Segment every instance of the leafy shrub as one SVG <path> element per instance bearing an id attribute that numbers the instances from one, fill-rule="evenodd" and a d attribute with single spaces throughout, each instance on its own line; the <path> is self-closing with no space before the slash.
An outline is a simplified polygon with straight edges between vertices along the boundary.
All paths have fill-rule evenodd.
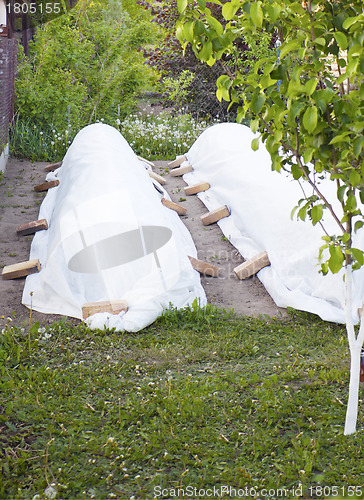
<path id="1" fill-rule="evenodd" d="M 266 56 L 272 49 L 274 41 L 270 36 L 262 37 L 258 45 L 253 37 L 245 36 L 235 43 L 232 51 L 213 66 L 207 66 L 197 59 L 191 47 L 187 46 L 184 52 L 175 35 L 176 24 L 179 17 L 176 0 L 160 0 L 153 2 L 146 0 L 137 0 L 139 4 L 150 10 L 154 18 L 154 22 L 162 26 L 166 34 L 164 38 L 157 47 L 144 49 L 144 53 L 150 66 L 157 69 L 161 73 L 160 87 L 168 105 L 172 99 L 177 109 L 183 106 L 190 112 L 200 115 L 213 117 L 218 116 L 226 120 L 235 119 L 236 107 L 232 106 L 229 110 L 228 103 L 219 101 L 216 96 L 216 79 L 227 72 L 232 75 L 236 73 L 238 67 L 247 73 L 258 58 Z M 225 27 L 226 21 L 222 14 L 222 6 L 208 1 L 207 6 L 221 25 Z M 194 75 L 193 79 L 182 79 L 183 75 Z M 183 88 L 183 93 L 177 94 L 174 90 Z M 201 31 L 205 29 L 201 22 Z"/>
<path id="2" fill-rule="evenodd" d="M 29 58 L 20 53 L 16 86 L 16 113 L 22 119 L 29 118 L 44 130 L 68 128 L 75 130 L 102 117 L 111 117 L 117 112 L 124 117 L 135 105 L 137 92 L 153 79 L 153 71 L 144 64 L 143 56 L 139 51 L 140 46 L 156 41 L 158 37 L 158 29 L 148 21 L 148 15 L 139 7 L 131 6 L 131 2 L 126 2 L 126 6 L 119 0 L 102 1 L 93 2 L 81 2 L 65 15 L 46 24 L 37 31 L 34 41 L 30 43 Z M 134 22 L 137 15 L 139 22 Z M 130 6 L 130 12 L 126 9 Z"/>

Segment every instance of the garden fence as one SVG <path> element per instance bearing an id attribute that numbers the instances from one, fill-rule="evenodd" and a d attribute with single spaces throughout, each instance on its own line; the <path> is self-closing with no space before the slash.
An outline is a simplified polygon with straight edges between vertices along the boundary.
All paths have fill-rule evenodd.
<path id="1" fill-rule="evenodd" d="M 9 125 L 13 117 L 14 103 L 14 85 L 16 62 L 16 47 L 17 41 L 15 38 L 11 39 L 0 37 L 0 155 L 8 141 Z"/>

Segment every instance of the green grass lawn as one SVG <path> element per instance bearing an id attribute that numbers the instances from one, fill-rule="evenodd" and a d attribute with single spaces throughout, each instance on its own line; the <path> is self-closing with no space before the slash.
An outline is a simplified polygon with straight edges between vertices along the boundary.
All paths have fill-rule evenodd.
<path id="1" fill-rule="evenodd" d="M 313 315 L 291 312 L 289 317 L 282 319 L 236 317 L 232 314 L 208 306 L 205 310 L 197 307 L 181 311 L 170 311 L 152 325 L 137 334 L 122 334 L 109 331 L 90 331 L 85 325 L 75 326 L 63 321 L 45 329 L 38 324 L 19 326 L 4 317 L 0 332 L 0 368 L 1 372 L 0 409 L 0 498 L 70 498 L 123 499 L 136 498 L 242 498 L 246 492 L 252 498 L 296 498 L 302 493 L 304 498 L 350 497 L 364 485 L 363 433 L 363 412 L 361 403 L 357 434 L 343 436 L 349 376 L 349 355 L 344 327 L 321 321 Z"/>

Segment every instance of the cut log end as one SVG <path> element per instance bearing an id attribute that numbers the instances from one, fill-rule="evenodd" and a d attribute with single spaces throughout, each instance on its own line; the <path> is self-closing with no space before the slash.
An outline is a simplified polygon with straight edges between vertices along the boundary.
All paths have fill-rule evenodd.
<path id="1" fill-rule="evenodd" d="M 14 279 L 23 277 L 39 272 L 41 268 L 41 265 L 39 259 L 34 259 L 32 260 L 23 262 L 11 265 L 5 266 L 2 272 L 2 279 L 7 280 Z"/>
<path id="2" fill-rule="evenodd" d="M 230 212 L 229 208 L 225 205 L 221 207 L 220 207 L 201 216 L 201 220 L 204 225 L 209 225 L 214 223 L 225 217 L 229 216 Z"/>
<path id="3" fill-rule="evenodd" d="M 128 308 L 128 303 L 124 300 L 117 300 L 113 301 L 107 301 L 93 302 L 85 303 L 82 307 L 82 316 L 84 320 L 91 316 L 97 313 L 101 313 L 106 312 L 116 315 L 123 311 L 127 312 Z"/>
<path id="4" fill-rule="evenodd" d="M 267 252 L 263 251 L 258 254 L 252 258 L 241 264 L 234 269 L 234 271 L 238 278 L 242 280 L 254 275 L 258 272 L 263 268 L 270 265 L 270 261 Z"/>
<path id="5" fill-rule="evenodd" d="M 186 215 L 187 211 L 188 210 L 184 207 L 172 201 L 165 198 L 161 198 L 163 199 L 161 201 L 164 206 L 175 211 L 180 215 Z"/>
<path id="6" fill-rule="evenodd" d="M 179 155 L 181 156 L 177 156 L 176 159 L 168 163 L 168 166 L 171 168 L 179 167 L 183 162 L 187 160 L 186 156 L 184 155 Z"/>
<path id="7" fill-rule="evenodd" d="M 207 190 L 210 188 L 210 184 L 207 182 L 202 182 L 204 183 L 199 183 L 191 186 L 185 187 L 184 190 L 186 195 L 193 195 Z"/>
<path id="8" fill-rule="evenodd" d="M 170 175 L 173 177 L 181 176 L 187 173 L 193 172 L 192 171 L 193 169 L 191 165 L 189 164 L 183 166 L 176 168 L 175 168 L 170 171 Z"/>
<path id="9" fill-rule="evenodd" d="M 43 183 L 34 187 L 34 191 L 39 192 L 47 191 L 49 189 L 57 186 L 61 183 L 60 182 L 57 178 L 57 180 L 54 180 Z"/>
<path id="10" fill-rule="evenodd" d="M 30 222 L 20 226 L 16 229 L 17 235 L 22 236 L 33 234 L 39 231 L 48 229 L 48 224 L 46 219 L 41 219 L 39 220 Z"/>
<path id="11" fill-rule="evenodd" d="M 193 257 L 189 256 L 189 259 L 193 268 L 197 271 L 203 275 L 214 277 L 218 277 L 219 273 L 219 268 L 216 266 Z"/>

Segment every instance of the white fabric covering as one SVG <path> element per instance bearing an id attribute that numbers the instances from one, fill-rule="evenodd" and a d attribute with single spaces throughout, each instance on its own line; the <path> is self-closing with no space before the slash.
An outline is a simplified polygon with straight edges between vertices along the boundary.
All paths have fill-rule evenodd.
<path id="1" fill-rule="evenodd" d="M 190 234 L 176 213 L 162 205 L 161 198 L 169 196 L 158 183 L 161 194 L 156 190 L 144 164 L 139 161 L 127 142 L 117 130 L 104 124 L 94 124 L 81 130 L 67 152 L 61 168 L 47 176 L 47 180 L 59 178 L 60 186 L 50 189 L 41 206 L 39 217 L 47 219 L 50 229 L 35 234 L 31 247 L 30 259 L 38 258 L 42 264 L 41 272 L 27 277 L 23 294 L 23 304 L 41 312 L 60 314 L 82 319 L 82 304 L 89 302 L 123 299 L 127 301 L 129 308 L 128 312 L 117 315 L 106 313 L 95 314 L 86 321 L 93 328 L 113 327 L 118 331 L 138 331 L 154 321 L 171 304 L 178 309 L 190 305 L 197 298 L 202 306 L 207 302 L 199 275 L 191 266 L 188 255 L 196 257 L 196 250 Z"/>
<path id="2" fill-rule="evenodd" d="M 239 251 L 244 258 L 248 259 L 265 250 L 268 254 L 272 265 L 261 270 L 258 276 L 278 306 L 285 307 L 290 306 L 297 309 L 315 313 L 325 320 L 345 323 L 343 273 L 324 276 L 319 272 L 318 254 L 322 241 L 323 231 L 319 224 L 313 226 L 309 220 L 304 221 L 291 220 L 291 212 L 303 195 L 300 185 L 285 174 L 272 171 L 270 157 L 263 144 L 255 153 L 251 148 L 251 142 L 257 135 L 253 134 L 249 128 L 239 124 L 225 123 L 210 127 L 197 139 L 186 155 L 188 161 L 193 167 L 193 172 L 184 175 L 184 180 L 190 185 L 207 181 L 211 187 L 198 195 L 209 211 L 226 204 L 232 212 L 229 217 L 221 219 L 218 223 L 224 234 Z M 358 319 L 357 310 L 363 305 L 364 293 L 364 269 L 354 272 L 353 301 L 353 318 L 356 323 Z M 336 200 L 336 187 L 334 182 L 327 180 L 321 182 L 320 187 L 327 195 L 330 201 Z M 329 234 L 341 234 L 327 209 L 324 213 L 324 225 Z M 354 246 L 364 249 L 364 232 L 360 231 L 354 241 Z M 302 184 L 307 194 L 314 194 L 307 183 Z"/>

